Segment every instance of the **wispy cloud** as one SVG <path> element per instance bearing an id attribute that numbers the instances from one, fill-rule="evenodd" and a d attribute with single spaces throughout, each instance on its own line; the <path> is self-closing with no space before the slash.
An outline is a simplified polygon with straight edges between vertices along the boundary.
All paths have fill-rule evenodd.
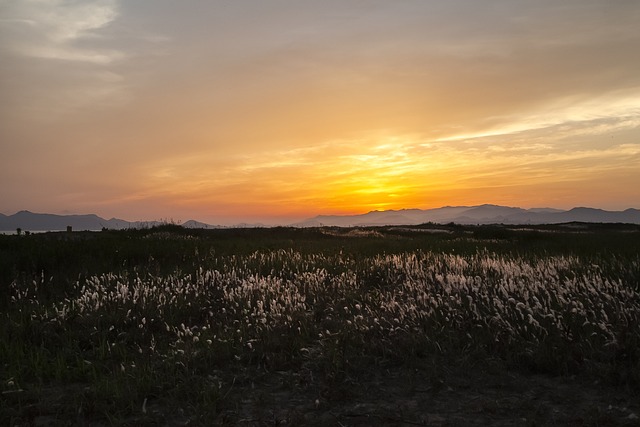
<path id="1" fill-rule="evenodd" d="M 123 57 L 123 53 L 116 50 L 89 46 L 85 42 L 101 38 L 99 30 L 109 25 L 119 14 L 116 0 L 73 1 L 63 0 L 8 0 L 1 5 L 2 16 L 0 23 L 5 39 L 3 45 L 15 54 L 41 58 L 107 64 Z"/>
<path id="2" fill-rule="evenodd" d="M 474 133 L 454 134 L 439 138 L 438 141 L 452 141 L 515 134 L 526 131 L 531 131 L 554 128 L 560 125 L 566 125 L 583 134 L 589 127 L 589 132 L 600 133 L 622 128 L 635 127 L 640 125 L 640 87 L 635 91 L 617 92 L 595 96 L 572 96 L 551 100 L 543 106 L 531 111 L 521 111 L 506 115 L 487 117 L 486 122 L 498 122 L 499 124 Z"/>
<path id="3" fill-rule="evenodd" d="M 117 105 L 127 100 L 127 86 L 122 72 L 117 68 L 127 56 L 126 52 L 115 43 L 114 34 L 108 30 L 119 16 L 119 6 L 117 0 L 89 0 L 83 1 L 61 0 L 7 0 L 0 3 L 0 61 L 5 64 L 0 70 L 0 85 L 6 105 L 0 106 L 6 119 L 16 126 L 24 119 L 41 123 L 50 122 L 97 105 Z"/>

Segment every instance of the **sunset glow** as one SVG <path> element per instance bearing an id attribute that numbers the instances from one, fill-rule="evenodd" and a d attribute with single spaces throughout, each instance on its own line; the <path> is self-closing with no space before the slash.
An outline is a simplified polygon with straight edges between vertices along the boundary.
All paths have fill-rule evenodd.
<path id="1" fill-rule="evenodd" d="M 367 1 L 214 1 L 186 3 L 163 0 L 120 1 L 0 0 L 0 213 L 11 214 L 23 209 L 53 213 L 91 213 L 130 220 L 169 218 L 221 224 L 256 222 L 282 225 L 320 214 L 356 214 L 373 210 L 419 208 L 490 203 L 527 208 L 588 206 L 619 211 L 640 205 L 640 2 L 581 1 Z"/>

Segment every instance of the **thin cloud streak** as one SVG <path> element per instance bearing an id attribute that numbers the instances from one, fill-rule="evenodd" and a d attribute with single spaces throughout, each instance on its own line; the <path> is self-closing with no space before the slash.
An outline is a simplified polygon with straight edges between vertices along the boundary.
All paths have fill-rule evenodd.
<path id="1" fill-rule="evenodd" d="M 5 38 L 4 47 L 16 54 L 48 59 L 57 59 L 105 64 L 121 58 L 122 53 L 115 51 L 92 49 L 79 46 L 81 40 L 101 37 L 96 32 L 109 24 L 117 18 L 117 3 L 111 0 L 75 2 L 56 0 L 25 0 L 21 1 L 4 1 L 1 10 L 4 17 L 0 22 Z"/>

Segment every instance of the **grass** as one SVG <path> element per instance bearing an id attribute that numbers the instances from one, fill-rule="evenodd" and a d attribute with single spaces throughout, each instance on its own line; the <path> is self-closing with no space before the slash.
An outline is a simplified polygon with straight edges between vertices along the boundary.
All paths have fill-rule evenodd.
<path id="1" fill-rule="evenodd" d="M 266 372 L 301 372 L 308 382 L 320 380 L 345 394 L 345 385 L 390 366 L 435 366 L 445 360 L 455 360 L 459 370 L 496 363 L 523 371 L 563 376 L 582 375 L 634 391 L 640 387 L 640 226 L 612 225 L 533 226 L 529 227 L 434 225 L 415 227 L 189 230 L 172 225 L 143 230 L 33 234 L 28 236 L 0 236 L 0 338 L 1 424 L 16 425 L 43 415 L 69 421 L 96 420 L 109 424 L 153 424 L 159 421 L 153 405 L 170 406 L 176 419 L 202 420 L 219 415 L 230 392 L 252 384 L 250 379 Z"/>

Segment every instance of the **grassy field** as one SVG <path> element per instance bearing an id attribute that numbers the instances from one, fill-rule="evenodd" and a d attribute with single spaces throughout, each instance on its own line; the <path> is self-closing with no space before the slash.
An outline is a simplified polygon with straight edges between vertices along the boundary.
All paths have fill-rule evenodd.
<path id="1" fill-rule="evenodd" d="M 414 394 L 428 389 L 433 402 L 449 405 L 441 393 L 474 389 L 474 396 L 486 397 L 481 383 L 500 377 L 505 380 L 490 389 L 504 389 L 508 372 L 523 385 L 543 377 L 564 385 L 597 384 L 596 390 L 608 390 L 628 402 L 588 411 L 579 420 L 612 425 L 638 422 L 633 404 L 640 390 L 640 227 L 628 225 L 484 226 L 430 225 L 414 227 L 189 230 L 173 225 L 141 230 L 59 233 L 0 236 L 0 425 L 197 425 L 220 424 L 283 425 L 313 424 L 320 425 L 467 425 L 464 419 L 435 415 L 407 407 L 401 414 L 344 406 L 350 399 L 364 405 L 380 398 L 366 393 L 384 382 L 388 391 L 407 384 Z M 486 403 L 474 420 L 491 422 L 502 418 L 500 406 Z M 543 425 L 555 415 L 537 408 L 522 408 L 528 419 Z M 298 406 L 284 415 L 268 408 L 303 395 Z M 578 418 L 554 418 L 569 425 Z"/>

